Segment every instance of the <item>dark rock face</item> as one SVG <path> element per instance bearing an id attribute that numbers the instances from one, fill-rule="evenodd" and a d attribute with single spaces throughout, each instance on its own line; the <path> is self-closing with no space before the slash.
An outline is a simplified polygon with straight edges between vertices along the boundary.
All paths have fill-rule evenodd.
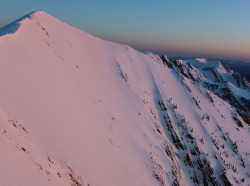
<path id="1" fill-rule="evenodd" d="M 170 60 L 164 55 L 163 56 L 162 54 L 161 59 L 164 65 L 168 66 L 169 68 L 173 68 L 173 66 Z"/>
<path id="2" fill-rule="evenodd" d="M 170 61 L 165 55 L 161 55 L 161 59 L 164 64 L 175 71 L 175 72 L 180 73 L 186 78 L 190 79 L 195 82 L 200 84 L 204 87 L 218 96 L 222 99 L 227 102 L 234 107 L 241 113 L 240 115 L 245 122 L 249 124 L 249 120 L 250 110 L 250 100 L 243 96 L 234 92 L 230 86 L 232 85 L 239 89 L 242 89 L 250 94 L 250 84 L 246 78 L 237 72 L 233 70 L 227 66 L 223 66 L 219 61 L 219 67 L 205 67 L 200 69 L 193 66 L 187 61 L 179 60 Z M 224 72 L 220 71 L 224 70 Z"/>

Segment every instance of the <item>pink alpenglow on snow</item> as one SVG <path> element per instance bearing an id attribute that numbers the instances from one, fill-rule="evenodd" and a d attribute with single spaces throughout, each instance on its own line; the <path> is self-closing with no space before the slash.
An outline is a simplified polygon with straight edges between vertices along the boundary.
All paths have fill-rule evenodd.
<path id="1" fill-rule="evenodd" d="M 171 61 L 167 57 L 163 58 L 148 52 L 143 54 L 126 45 L 117 44 L 97 38 L 64 23 L 42 11 L 29 14 L 0 30 L 0 144 L 1 152 L 0 185 L 92 185 L 101 186 L 134 185 L 171 185 L 220 184 L 245 185 L 249 184 L 249 119 L 249 111 L 245 100 L 249 100 L 250 91 L 248 82 L 235 72 L 224 67 L 218 62 L 209 62 L 205 59 L 183 60 Z M 228 97 L 222 97 L 228 93 Z"/>

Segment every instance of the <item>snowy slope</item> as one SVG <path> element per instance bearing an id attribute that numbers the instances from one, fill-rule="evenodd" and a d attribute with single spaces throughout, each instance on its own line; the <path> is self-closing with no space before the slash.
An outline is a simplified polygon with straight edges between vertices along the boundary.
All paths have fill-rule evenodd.
<path id="1" fill-rule="evenodd" d="M 193 80 L 199 82 L 203 86 L 211 91 L 223 99 L 236 108 L 246 113 L 250 114 L 250 84 L 247 79 L 240 75 L 239 73 L 232 70 L 228 67 L 224 66 L 218 61 L 208 61 L 205 59 L 193 59 L 184 61 L 183 67 L 185 70 L 184 75 L 187 77 L 193 78 Z M 250 120 L 247 120 L 248 124 L 250 124 Z M 241 114 L 243 112 L 237 111 Z"/>
<path id="2" fill-rule="evenodd" d="M 101 40 L 68 25 L 41 11 L 30 14 L 5 27 L 0 30 L 0 77 L 1 127 L 0 141 L 1 149 L 6 149 L 1 155 L 1 161 L 6 161 L 0 169 L 2 174 L 4 171 L 7 176 L 1 176 L 0 185 L 18 185 L 22 182 L 28 185 L 38 184 L 43 185 L 49 184 L 53 181 L 52 185 L 125 185 L 169 185 L 220 184 L 246 185 L 250 182 L 249 177 L 249 127 L 235 108 L 217 96 L 203 85 L 185 76 L 178 66 L 186 66 L 187 62 L 181 61 L 175 63 L 168 60 L 168 66 L 160 57 L 150 53 L 141 53 L 127 46 Z M 22 125 L 17 129 L 8 122 L 9 114 Z M 11 174 L 11 169 L 15 169 L 24 174 L 32 175 L 27 179 L 27 175 Z M 9 131 L 17 147 L 8 140 Z M 201 68 L 190 62 L 197 73 Z M 29 137 L 29 142 L 23 139 L 22 134 Z M 30 154 L 21 149 L 24 145 Z M 42 171 L 36 164 L 41 164 Z M 17 163 L 9 165 L 12 160 Z M 249 88 L 245 98 L 249 95 Z M 31 158 L 35 163 L 30 163 Z M 50 172 L 49 177 L 46 171 Z"/>
<path id="3" fill-rule="evenodd" d="M 1 167 L 0 171 L 1 175 L 1 185 L 66 185 L 75 184 L 83 182 L 83 178 L 82 178 L 76 174 L 67 162 L 58 162 L 54 157 L 43 152 L 32 140 L 29 136 L 29 132 L 6 112 L 4 107 L 1 104 L 0 109 L 0 130 L 1 134 L 0 136 L 1 152 L 0 156 L 1 160 Z M 87 185 L 88 181 L 84 180 Z"/>

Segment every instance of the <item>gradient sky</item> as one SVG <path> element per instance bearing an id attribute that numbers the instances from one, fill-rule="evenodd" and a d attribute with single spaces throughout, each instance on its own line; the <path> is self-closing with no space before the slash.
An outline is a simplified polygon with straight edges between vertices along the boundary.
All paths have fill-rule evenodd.
<path id="1" fill-rule="evenodd" d="M 93 35 L 104 39 L 127 44 L 139 50 L 159 51 L 163 51 L 170 56 L 176 56 L 219 57 L 240 59 L 250 62 L 250 0 L 151 0 L 0 0 L 0 27 L 1 27 L 30 12 L 41 9 L 46 12 L 71 25 L 79 28 Z"/>

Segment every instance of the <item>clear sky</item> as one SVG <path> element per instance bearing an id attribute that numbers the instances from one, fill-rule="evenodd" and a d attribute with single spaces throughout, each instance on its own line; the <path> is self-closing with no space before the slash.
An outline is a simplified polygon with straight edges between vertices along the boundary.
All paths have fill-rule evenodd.
<path id="1" fill-rule="evenodd" d="M 121 43 L 125 43 L 139 50 L 160 51 L 165 51 L 168 56 L 202 56 L 207 57 L 212 56 L 228 58 L 242 59 L 250 62 L 250 0 L 0 0 L 0 27 L 1 27 L 30 12 L 41 9 L 46 12 L 71 25 L 79 28 L 95 36 L 108 40 Z"/>

